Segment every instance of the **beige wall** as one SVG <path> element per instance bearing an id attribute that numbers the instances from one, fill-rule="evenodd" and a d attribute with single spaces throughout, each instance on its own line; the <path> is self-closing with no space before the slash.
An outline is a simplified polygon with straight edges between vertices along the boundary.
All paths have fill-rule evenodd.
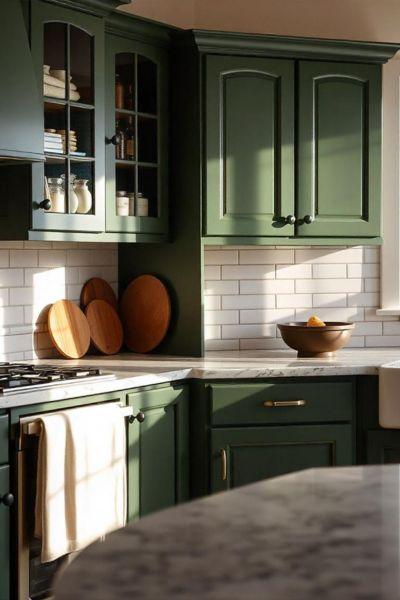
<path id="1" fill-rule="evenodd" d="M 400 41 L 400 0 L 223 0 L 133 0 L 127 10 L 134 14 L 188 28 L 194 27 L 198 28 L 289 35 L 395 42 Z"/>

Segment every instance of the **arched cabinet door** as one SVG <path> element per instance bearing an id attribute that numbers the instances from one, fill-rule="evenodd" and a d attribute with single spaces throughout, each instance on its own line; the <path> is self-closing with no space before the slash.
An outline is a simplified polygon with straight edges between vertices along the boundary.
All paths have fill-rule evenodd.
<path id="1" fill-rule="evenodd" d="M 205 234 L 223 236 L 288 236 L 294 233 L 294 225 L 286 220 L 287 215 L 294 215 L 294 62 L 289 60 L 219 56 L 207 56 L 206 61 L 206 116 L 205 199 L 206 205 Z"/>
<path id="2" fill-rule="evenodd" d="M 381 103 L 381 67 L 377 65 L 339 63 L 305 62 L 299 64 L 299 144 L 297 230 L 299 236 L 371 237 L 380 235 Z"/>

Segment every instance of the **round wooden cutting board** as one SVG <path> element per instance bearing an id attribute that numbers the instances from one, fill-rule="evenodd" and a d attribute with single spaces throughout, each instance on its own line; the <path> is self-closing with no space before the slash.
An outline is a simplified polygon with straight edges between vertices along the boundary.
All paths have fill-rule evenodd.
<path id="1" fill-rule="evenodd" d="M 90 342 L 90 332 L 89 325 L 85 316 L 78 306 L 70 300 L 60 300 L 53 304 L 49 311 L 48 320 L 48 325 L 49 333 L 54 345 L 61 354 L 67 358 L 80 358 L 85 355 L 89 348 Z"/>
<path id="2" fill-rule="evenodd" d="M 89 280 L 85 283 L 82 289 L 80 299 L 81 305 L 84 309 L 93 299 L 100 299 L 108 302 L 117 311 L 117 299 L 113 289 L 108 282 L 103 279 L 95 277 Z"/>
<path id="3" fill-rule="evenodd" d="M 145 353 L 150 351 L 157 347 L 166 335 L 171 320 L 171 304 L 168 292 L 164 284 L 157 278 L 151 275 L 141 275 L 133 280 L 126 289 L 121 299 L 120 312 L 124 330 L 124 337 L 127 347 L 134 352 Z"/>
<path id="4" fill-rule="evenodd" d="M 106 300 L 96 299 L 89 303 L 85 310 L 86 317 L 89 324 L 91 341 L 97 350 L 104 354 L 110 355 L 119 352 L 123 342 L 123 331 L 120 319 L 116 311 Z"/>

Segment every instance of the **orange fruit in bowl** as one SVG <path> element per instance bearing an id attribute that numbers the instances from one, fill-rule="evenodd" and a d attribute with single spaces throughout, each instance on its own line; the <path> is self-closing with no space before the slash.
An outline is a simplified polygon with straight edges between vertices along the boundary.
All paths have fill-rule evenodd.
<path id="1" fill-rule="evenodd" d="M 315 315 L 313 315 L 308 319 L 307 323 L 307 327 L 324 327 L 326 326 L 325 322 Z"/>

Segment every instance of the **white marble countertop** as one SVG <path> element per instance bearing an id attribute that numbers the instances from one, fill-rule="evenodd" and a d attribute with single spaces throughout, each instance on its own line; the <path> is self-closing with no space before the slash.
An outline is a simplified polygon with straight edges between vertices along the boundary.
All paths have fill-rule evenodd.
<path id="1" fill-rule="evenodd" d="M 5 408 L 78 397 L 194 378 L 209 379 L 258 379 L 274 377 L 344 376 L 357 375 L 377 375 L 380 366 L 398 361 L 400 367 L 400 347 L 389 349 L 343 349 L 335 357 L 324 359 L 298 359 L 295 352 L 289 350 L 275 351 L 237 351 L 208 353 L 204 358 L 174 357 L 155 355 L 138 355 L 127 353 L 107 357 L 101 356 L 91 356 L 78 360 L 55 359 L 34 361 L 39 364 L 50 364 L 92 366 L 99 367 L 106 372 L 113 372 L 116 376 L 105 381 L 91 382 L 87 380 L 71 384 L 33 391 L 25 391 L 6 396 L 0 396 L 0 409 Z"/>
<path id="2" fill-rule="evenodd" d="M 400 531 L 400 466 L 378 466 L 317 469 L 300 472 L 221 493 L 151 515 L 109 536 L 105 542 L 94 544 L 74 560 L 56 584 L 55 597 L 59 600 L 75 600 L 78 596 L 90 600 L 118 600 L 122 598 L 177 600 L 257 600 L 268 597 L 274 600 L 348 599 L 394 600 L 400 598 L 399 559 Z"/>

